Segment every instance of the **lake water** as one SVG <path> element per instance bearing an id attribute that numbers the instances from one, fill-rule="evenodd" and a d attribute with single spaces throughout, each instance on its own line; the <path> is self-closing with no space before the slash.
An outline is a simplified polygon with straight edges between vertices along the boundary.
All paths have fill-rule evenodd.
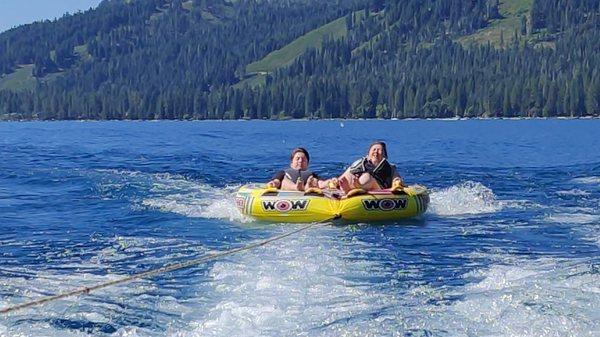
<path id="1" fill-rule="evenodd" d="M 138 272 L 257 242 L 303 225 L 254 223 L 237 213 L 232 195 L 243 183 L 266 181 L 273 172 L 287 165 L 291 148 L 304 145 L 311 153 L 311 168 L 326 177 L 338 174 L 353 160 L 365 154 L 368 144 L 377 138 L 387 141 L 390 158 L 407 182 L 425 185 L 432 191 L 429 211 L 420 219 L 387 224 L 320 225 L 268 245 L 189 268 L 0 316 L 0 336 L 495 336 L 600 336 L 600 120 L 476 120 L 468 121 L 399 121 L 65 122 L 0 123 L 0 308 L 111 280 Z"/>

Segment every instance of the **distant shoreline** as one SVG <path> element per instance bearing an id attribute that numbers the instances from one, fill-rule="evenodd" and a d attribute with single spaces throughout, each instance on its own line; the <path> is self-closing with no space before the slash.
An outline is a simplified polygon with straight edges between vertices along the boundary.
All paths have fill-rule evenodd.
<path id="1" fill-rule="evenodd" d="M 511 121 L 528 120 L 596 120 L 600 119 L 600 115 L 598 116 L 566 117 L 562 116 L 558 117 L 485 117 L 458 118 L 405 118 L 401 119 L 397 118 L 381 119 L 376 118 L 370 119 L 353 119 L 334 118 L 332 119 L 311 119 L 307 118 L 299 119 L 49 119 L 45 120 L 37 119 L 0 119 L 0 122 L 163 122 L 167 121 L 180 122 L 246 122 L 253 121 L 276 122 L 298 122 L 321 121 L 337 121 L 342 122 L 365 121 L 466 121 L 475 120 L 490 121 L 507 120 Z"/>

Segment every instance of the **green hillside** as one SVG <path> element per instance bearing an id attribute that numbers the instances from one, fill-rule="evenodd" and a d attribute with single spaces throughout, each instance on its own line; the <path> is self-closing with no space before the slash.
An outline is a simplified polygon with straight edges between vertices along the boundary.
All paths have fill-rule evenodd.
<path id="1" fill-rule="evenodd" d="M 0 116 L 13 119 L 196 119 L 383 118 L 519 117 L 583 116 L 600 114 L 600 52 L 594 47 L 600 37 L 600 0 L 410 0 L 396 1 L 374 0 L 289 0 L 284 1 L 182 0 L 121 0 L 101 2 L 97 8 L 55 20 L 24 25 L 0 34 Z"/>
<path id="2" fill-rule="evenodd" d="M 23 90 L 33 90 L 36 82 L 36 80 L 33 74 L 33 64 L 19 66 L 13 73 L 3 75 L 0 79 L 0 90 L 22 91 Z M 87 49 L 87 45 L 81 45 L 73 48 L 73 54 L 81 60 L 90 60 L 91 56 Z M 38 79 L 42 82 L 49 82 L 65 73 L 64 70 L 48 74 Z M 50 51 L 50 56 L 55 55 L 55 51 Z"/>
<path id="3" fill-rule="evenodd" d="M 28 65 L 22 65 L 16 70 L 12 73 L 0 77 L 0 90 L 10 89 L 14 91 L 27 90 L 33 89 L 35 84 L 35 80 L 32 74 L 33 65 L 32 64 Z"/>
<path id="4" fill-rule="evenodd" d="M 319 48 L 326 37 L 337 39 L 345 37 L 347 32 L 345 17 L 342 17 L 313 30 L 296 39 L 282 48 L 274 51 L 270 53 L 262 59 L 247 65 L 246 70 L 247 74 L 260 73 L 269 73 L 279 68 L 289 64 L 308 49 L 313 48 Z"/>
<path id="5" fill-rule="evenodd" d="M 457 41 L 466 46 L 473 43 L 478 44 L 484 44 L 490 42 L 493 46 L 500 47 L 502 39 L 506 44 L 514 39 L 514 32 L 521 29 L 522 21 L 524 17 L 530 21 L 529 14 L 534 0 L 501 0 L 499 9 L 502 19 L 493 20 L 489 26 L 473 34 L 459 38 Z"/>

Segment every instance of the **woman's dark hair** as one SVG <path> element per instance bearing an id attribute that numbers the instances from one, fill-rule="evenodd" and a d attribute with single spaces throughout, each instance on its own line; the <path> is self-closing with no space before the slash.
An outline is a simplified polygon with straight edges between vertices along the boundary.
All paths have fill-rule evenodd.
<path id="1" fill-rule="evenodd" d="M 308 152 L 305 148 L 301 147 L 296 147 L 298 148 L 293 149 L 290 158 L 290 160 L 292 160 L 295 154 L 299 152 L 304 153 L 306 157 L 308 162 L 310 161 L 310 157 Z"/>
<path id="2" fill-rule="evenodd" d="M 382 141 L 376 141 L 372 143 L 371 143 L 369 147 L 369 151 L 374 145 L 381 145 L 382 147 L 383 153 L 382 151 L 383 157 L 387 159 L 388 157 L 386 143 Z"/>

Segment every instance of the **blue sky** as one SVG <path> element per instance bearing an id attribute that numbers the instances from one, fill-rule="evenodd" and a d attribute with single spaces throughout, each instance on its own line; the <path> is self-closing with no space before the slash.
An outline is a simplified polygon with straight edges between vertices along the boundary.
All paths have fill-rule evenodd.
<path id="1" fill-rule="evenodd" d="M 45 19 L 53 19 L 57 17 L 61 17 L 65 12 L 73 13 L 79 10 L 86 10 L 92 7 L 96 7 L 102 0 L 0 0 L 0 33 L 15 26 L 34 22 Z"/>

